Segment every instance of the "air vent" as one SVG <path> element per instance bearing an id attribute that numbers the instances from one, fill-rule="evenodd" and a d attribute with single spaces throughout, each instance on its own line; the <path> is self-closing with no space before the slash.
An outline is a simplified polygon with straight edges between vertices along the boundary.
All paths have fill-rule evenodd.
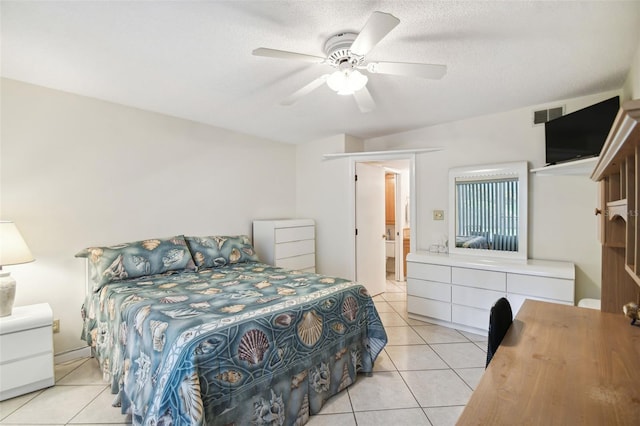
<path id="1" fill-rule="evenodd" d="M 538 125 L 546 123 L 546 122 L 562 116 L 564 112 L 564 106 L 561 106 L 542 110 L 534 111 L 533 116 L 533 124 Z"/>

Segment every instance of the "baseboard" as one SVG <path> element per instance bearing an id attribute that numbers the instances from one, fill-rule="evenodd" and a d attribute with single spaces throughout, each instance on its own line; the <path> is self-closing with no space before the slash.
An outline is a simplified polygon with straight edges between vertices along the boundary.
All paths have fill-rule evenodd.
<path id="1" fill-rule="evenodd" d="M 0 401 L 3 401 L 7 399 L 13 398 L 17 396 L 33 392 L 34 391 L 49 387 L 54 386 L 54 376 L 44 379 L 21 386 L 10 389 L 0 391 Z"/>
<path id="2" fill-rule="evenodd" d="M 479 335 L 484 336 L 488 336 L 488 330 L 467 326 L 462 324 L 454 323 L 447 321 L 441 320 L 412 313 L 407 313 L 408 318 L 411 319 L 428 323 L 432 324 L 439 325 L 461 331 L 465 331 L 470 333 Z"/>
<path id="3" fill-rule="evenodd" d="M 54 355 L 54 363 L 59 364 L 63 363 L 77 359 L 83 358 L 87 358 L 91 356 L 91 348 L 88 346 L 80 348 L 74 349 Z"/>

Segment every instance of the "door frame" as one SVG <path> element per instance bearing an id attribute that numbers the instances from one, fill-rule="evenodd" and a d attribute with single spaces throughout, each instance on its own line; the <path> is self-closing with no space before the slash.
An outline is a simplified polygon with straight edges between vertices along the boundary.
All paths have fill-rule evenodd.
<path id="1" fill-rule="evenodd" d="M 404 270 L 403 253 L 404 241 L 403 228 L 398 226 L 398 221 L 400 224 L 404 223 L 402 197 L 402 175 L 397 172 L 393 172 L 395 176 L 394 179 L 395 186 L 394 191 L 395 196 L 394 205 L 396 224 L 396 230 L 394 238 L 396 242 L 394 245 L 395 275 L 395 279 L 399 281 L 403 281 L 406 274 Z"/>
<path id="2" fill-rule="evenodd" d="M 356 280 L 356 271 L 357 259 L 355 230 L 356 228 L 356 207 L 355 184 L 355 177 L 356 163 L 361 162 L 381 162 L 399 160 L 409 160 L 410 200 L 410 252 L 414 252 L 416 248 L 417 222 L 416 208 L 417 204 L 415 179 L 415 152 L 399 153 L 388 153 L 381 152 L 373 155 L 360 155 L 351 157 L 349 162 L 348 203 L 347 210 L 349 227 L 352 231 L 349 236 L 350 258 L 350 266 L 352 279 Z"/>

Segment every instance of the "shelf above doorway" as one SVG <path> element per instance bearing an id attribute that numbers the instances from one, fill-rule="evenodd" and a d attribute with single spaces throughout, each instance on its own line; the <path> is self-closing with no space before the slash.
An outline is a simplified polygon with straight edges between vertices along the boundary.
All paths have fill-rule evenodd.
<path id="1" fill-rule="evenodd" d="M 542 176 L 590 176 L 593 171 L 598 160 L 598 156 L 590 158 L 579 160 L 537 168 L 529 170 L 532 173 Z"/>
<path id="2" fill-rule="evenodd" d="M 441 147 L 435 147 L 433 148 L 410 149 L 402 150 L 374 151 L 364 152 L 332 153 L 334 154 L 324 154 L 323 157 L 324 160 L 329 160 L 339 158 L 349 158 L 366 157 L 389 156 L 401 155 L 410 154 L 416 154 L 439 151 L 445 149 Z"/>

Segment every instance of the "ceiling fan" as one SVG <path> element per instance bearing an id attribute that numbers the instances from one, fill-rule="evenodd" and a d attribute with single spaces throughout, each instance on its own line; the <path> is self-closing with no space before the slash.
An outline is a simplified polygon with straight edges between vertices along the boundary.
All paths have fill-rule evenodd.
<path id="1" fill-rule="evenodd" d="M 353 95 L 361 112 L 369 112 L 375 109 L 375 103 L 366 86 L 369 78 L 358 70 L 362 70 L 372 74 L 383 74 L 433 79 L 438 79 L 443 77 L 447 69 L 446 65 L 415 63 L 391 62 L 366 62 L 366 55 L 394 28 L 399 24 L 400 20 L 392 15 L 376 11 L 371 16 L 359 33 L 346 32 L 337 34 L 331 37 L 325 42 L 324 49 L 326 57 L 322 57 L 267 48 L 258 48 L 252 51 L 252 55 L 282 59 L 288 59 L 329 65 L 337 70 L 330 74 L 324 74 L 296 91 L 280 102 L 284 105 L 291 105 L 325 83 L 340 95 Z"/>

